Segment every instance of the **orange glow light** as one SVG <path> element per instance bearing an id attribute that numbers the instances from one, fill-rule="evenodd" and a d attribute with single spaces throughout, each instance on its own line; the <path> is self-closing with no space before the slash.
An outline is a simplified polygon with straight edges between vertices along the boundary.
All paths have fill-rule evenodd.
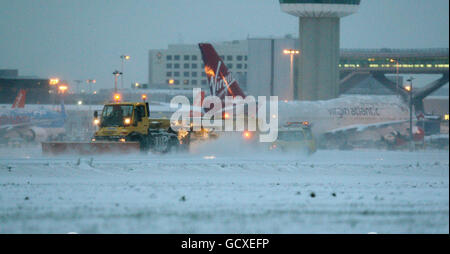
<path id="1" fill-rule="evenodd" d="M 170 79 L 169 82 L 169 84 L 174 84 L 174 80 L 172 79 Z"/>
<path id="2" fill-rule="evenodd" d="M 251 138 L 251 133 L 249 131 L 245 131 L 243 134 L 244 138 L 249 139 Z"/>
<path id="3" fill-rule="evenodd" d="M 147 95 L 146 94 L 142 94 L 141 96 L 142 100 L 146 101 L 145 100 L 147 99 Z"/>
<path id="4" fill-rule="evenodd" d="M 114 100 L 115 102 L 119 102 L 121 99 L 121 95 L 119 94 L 114 94 Z"/>
<path id="5" fill-rule="evenodd" d="M 290 49 L 286 49 L 282 51 L 284 52 L 282 53 L 287 54 L 292 54 L 290 55 L 296 54 L 300 54 L 300 51 L 298 50 Z"/>
<path id="6" fill-rule="evenodd" d="M 52 78 L 49 80 L 49 84 L 52 85 L 57 85 L 59 83 L 59 79 L 57 78 Z"/>
<path id="7" fill-rule="evenodd" d="M 68 90 L 68 86 L 66 85 L 61 85 L 57 88 L 59 89 L 60 93 L 64 93 Z"/>
<path id="8" fill-rule="evenodd" d="M 229 119 L 230 116 L 229 113 L 225 113 L 224 116 L 225 119 Z"/>
<path id="9" fill-rule="evenodd" d="M 213 69 L 206 65 L 205 66 L 205 73 L 209 76 L 215 76 L 215 73 Z"/>

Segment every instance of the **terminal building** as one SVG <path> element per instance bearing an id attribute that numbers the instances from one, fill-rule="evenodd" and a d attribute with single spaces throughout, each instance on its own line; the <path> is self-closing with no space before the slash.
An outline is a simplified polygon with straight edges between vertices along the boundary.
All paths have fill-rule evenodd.
<path id="1" fill-rule="evenodd" d="M 49 79 L 44 79 L 32 76 L 33 77 L 23 76 L 19 76 L 19 71 L 16 69 L 0 69 L 0 104 L 13 104 L 14 101 L 20 89 L 25 89 L 27 92 L 26 99 L 26 103 L 31 104 L 48 104 L 51 100 L 49 92 L 51 90 L 50 88 Z"/>

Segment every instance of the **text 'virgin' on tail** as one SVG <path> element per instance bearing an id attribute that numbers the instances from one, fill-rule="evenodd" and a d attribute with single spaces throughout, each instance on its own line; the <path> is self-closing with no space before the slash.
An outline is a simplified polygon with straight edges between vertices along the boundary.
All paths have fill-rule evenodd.
<path id="1" fill-rule="evenodd" d="M 203 61 L 205 66 L 205 71 L 208 81 L 210 89 L 211 95 L 218 96 L 223 102 L 226 96 L 231 96 L 233 97 L 240 96 L 245 99 L 245 95 L 241 89 L 237 81 L 233 77 L 231 73 L 212 45 L 208 43 L 199 43 L 199 47 L 201 52 Z"/>

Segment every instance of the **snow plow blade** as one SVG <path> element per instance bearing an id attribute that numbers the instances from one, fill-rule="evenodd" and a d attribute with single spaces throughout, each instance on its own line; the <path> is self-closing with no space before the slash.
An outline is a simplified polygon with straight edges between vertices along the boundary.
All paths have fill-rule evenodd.
<path id="1" fill-rule="evenodd" d="M 42 151 L 44 155 L 76 154 L 79 155 L 95 155 L 111 153 L 120 154 L 136 153 L 140 151 L 140 146 L 139 142 L 42 142 Z"/>

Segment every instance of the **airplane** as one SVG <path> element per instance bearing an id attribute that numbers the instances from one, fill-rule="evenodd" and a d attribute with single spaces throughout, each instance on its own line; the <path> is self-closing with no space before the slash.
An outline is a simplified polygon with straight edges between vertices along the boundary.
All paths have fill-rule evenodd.
<path id="1" fill-rule="evenodd" d="M 288 122 L 306 121 L 312 124 L 312 129 L 315 136 L 320 140 L 327 142 L 333 141 L 345 146 L 350 141 L 365 139 L 374 140 L 382 140 L 386 141 L 391 138 L 408 137 L 409 133 L 409 107 L 405 101 L 396 96 L 342 96 L 335 99 L 320 101 L 280 101 L 278 105 L 279 109 L 278 117 L 279 123 Z M 199 43 L 199 46 L 205 67 L 205 71 L 208 81 L 211 95 L 218 96 L 224 104 L 224 96 L 237 96 L 246 97 L 224 62 L 217 53 L 212 45 L 208 43 Z M 424 130 L 417 126 L 413 126 L 413 136 L 415 140 L 423 138 Z"/>
<path id="2" fill-rule="evenodd" d="M 18 140 L 22 142 L 38 142 L 58 139 L 62 137 L 65 133 L 64 123 L 67 116 L 64 105 L 62 102 L 60 112 L 41 108 L 36 110 L 26 109 L 25 106 L 26 90 L 21 89 L 18 94 L 11 108 L 12 109 L 0 109 L 0 143 L 7 143 L 12 140 Z"/>

